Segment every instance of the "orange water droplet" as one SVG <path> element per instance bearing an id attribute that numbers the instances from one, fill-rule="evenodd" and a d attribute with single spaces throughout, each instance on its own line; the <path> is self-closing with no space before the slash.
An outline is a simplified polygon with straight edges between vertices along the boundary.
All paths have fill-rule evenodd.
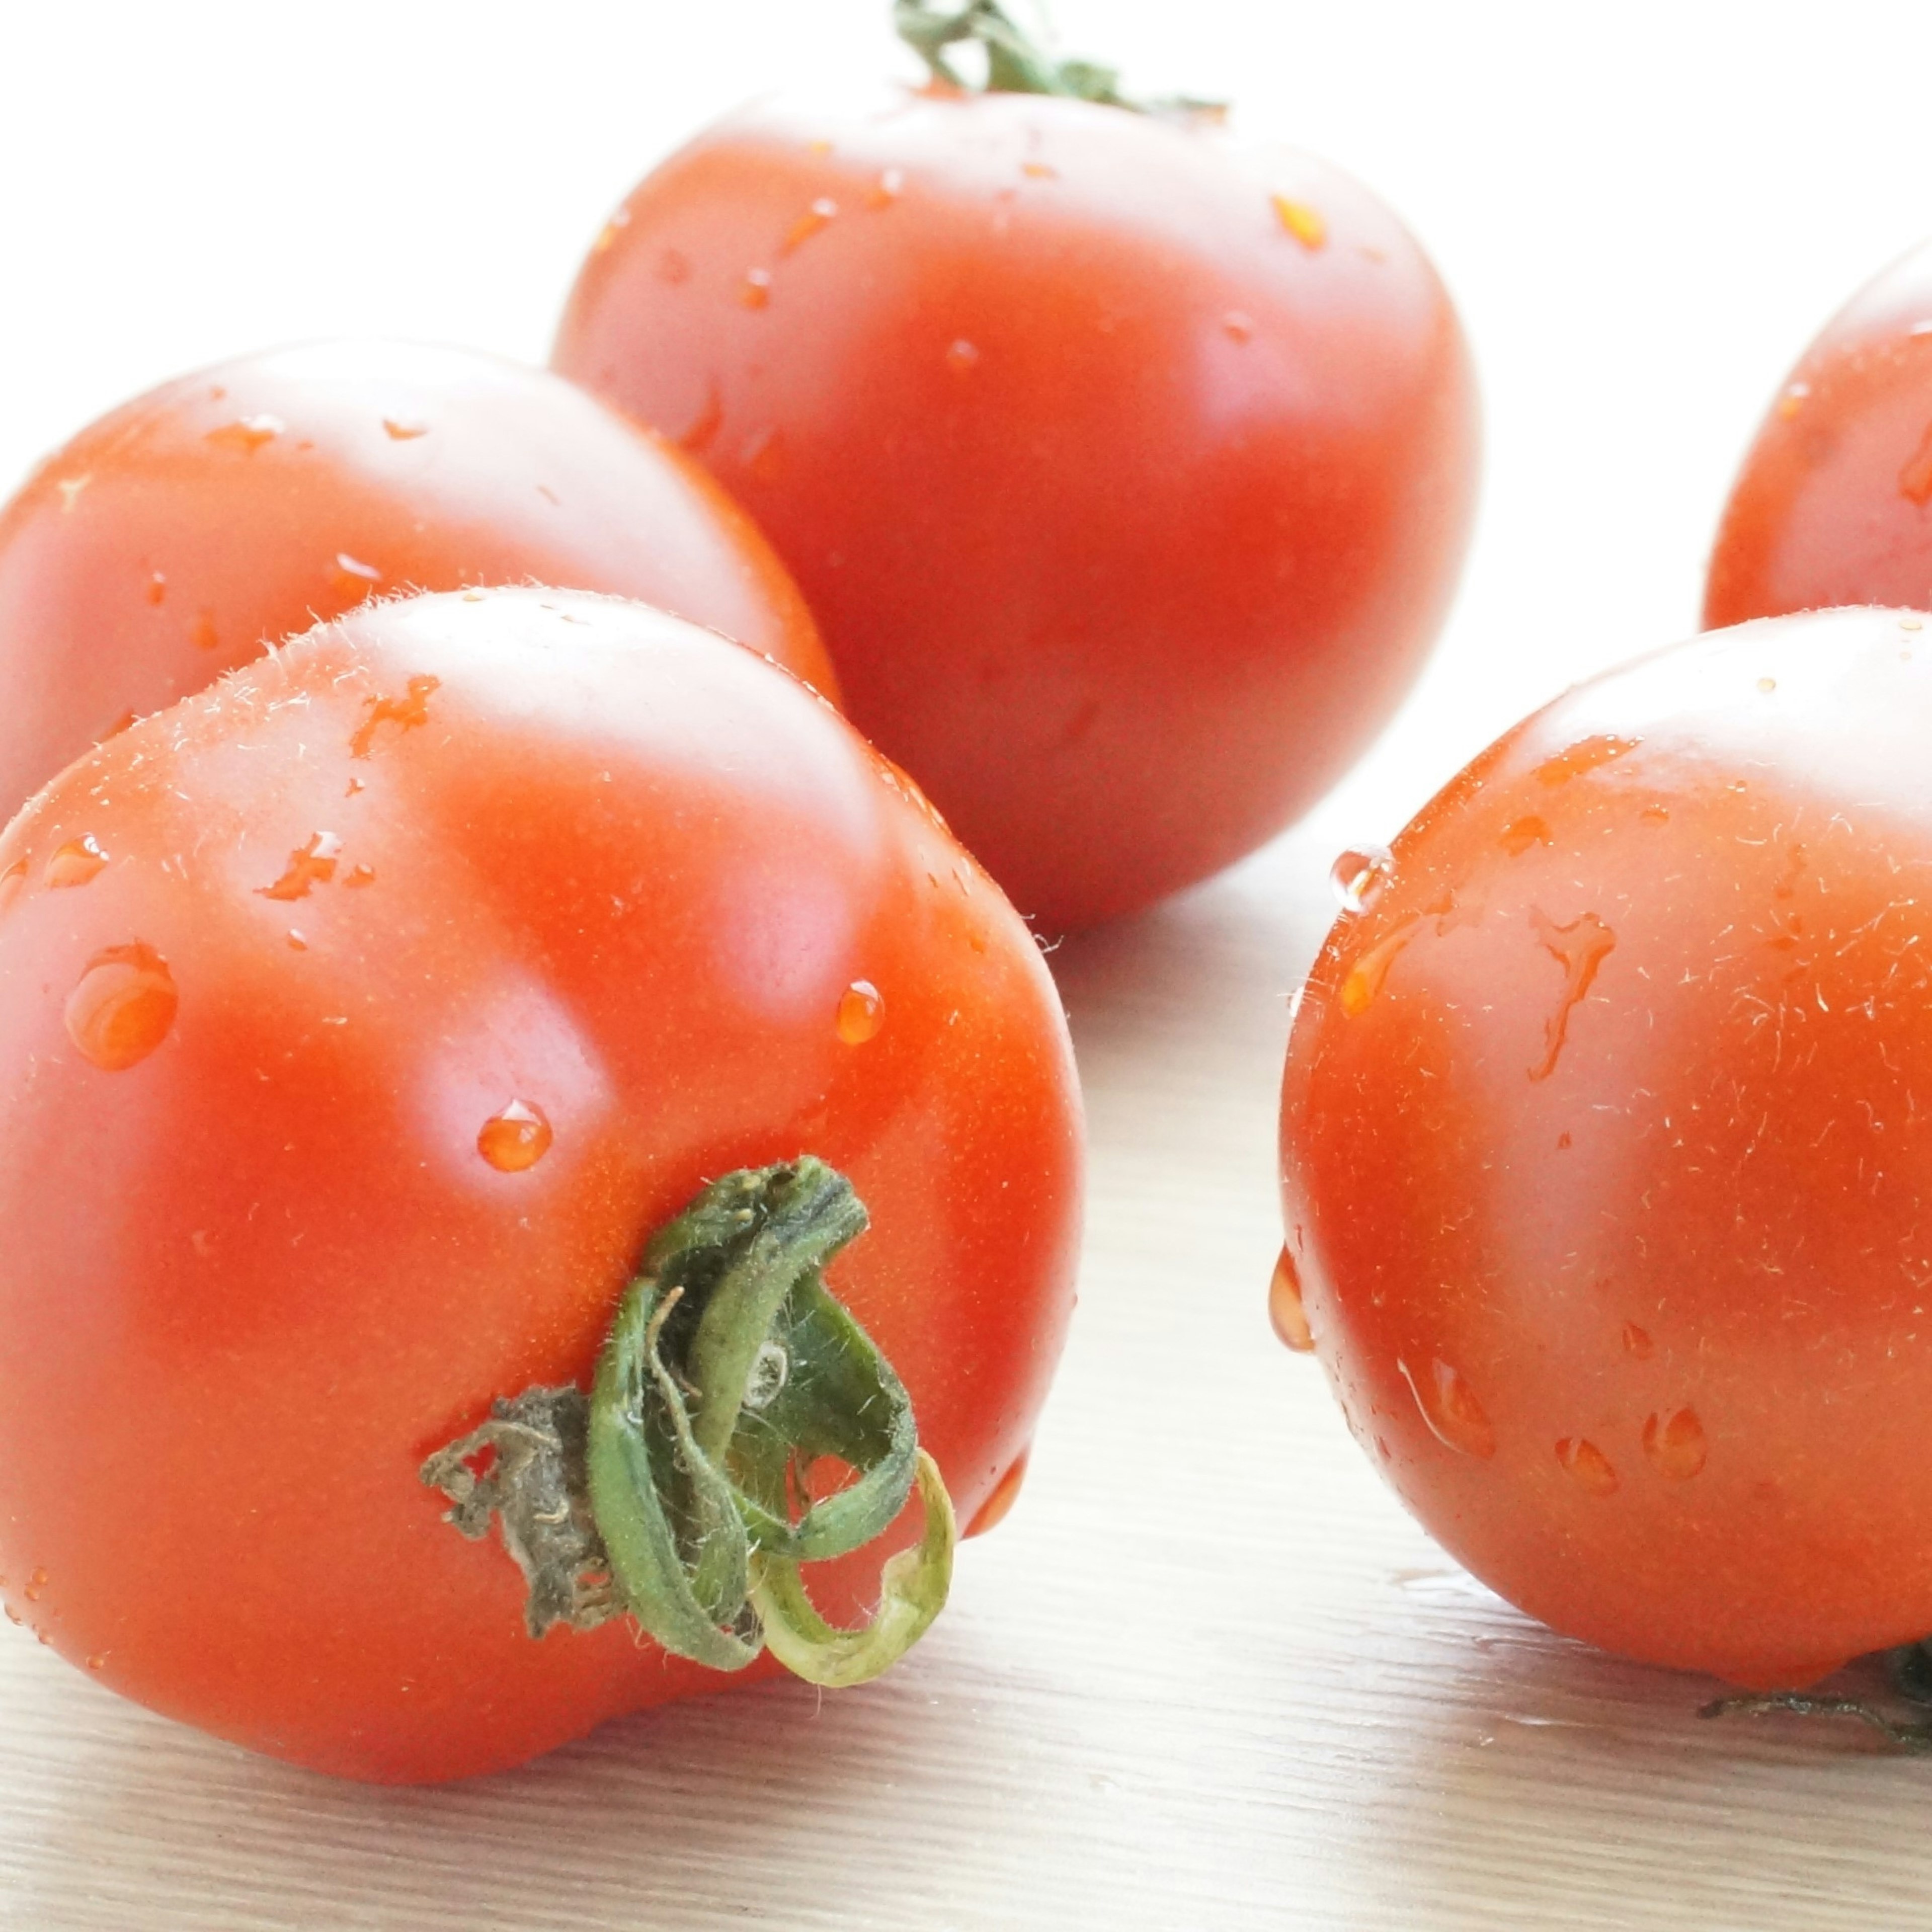
<path id="1" fill-rule="evenodd" d="M 220 640 L 212 610 L 204 608 L 198 612 L 190 631 L 190 640 L 194 645 L 202 650 L 212 650 L 218 647 Z"/>
<path id="2" fill-rule="evenodd" d="M 272 415 L 264 413 L 242 418 L 208 432 L 206 440 L 215 446 L 250 454 L 275 439 L 286 430 L 285 422 Z"/>
<path id="3" fill-rule="evenodd" d="M 25 1620 L 11 1604 L 4 1605 L 4 1612 L 8 1622 L 16 1627 L 22 1625 Z"/>
<path id="4" fill-rule="evenodd" d="M 847 1045 L 856 1046 L 868 1042 L 879 1033 L 884 1022 L 884 1001 L 877 988 L 868 981 L 861 980 L 853 982 L 841 996 L 837 1009 L 836 1029 L 838 1038 Z"/>
<path id="5" fill-rule="evenodd" d="M 1284 1244 L 1275 1265 L 1269 1285 L 1268 1308 L 1270 1322 L 1277 1337 L 1286 1347 L 1297 1352 L 1312 1352 L 1315 1345 L 1304 1305 L 1298 1270 L 1287 1245 Z"/>
<path id="6" fill-rule="evenodd" d="M 1330 885 L 1344 912 L 1357 915 L 1368 910 L 1380 896 L 1393 872 L 1393 856 L 1384 847 L 1366 846 L 1345 850 L 1334 861 L 1330 870 Z"/>
<path id="7" fill-rule="evenodd" d="M 394 724 L 401 731 L 419 727 L 428 722 L 428 699 L 440 686 L 440 680 L 430 675 L 410 678 L 404 698 L 374 697 L 364 701 L 368 713 L 350 740 L 350 755 L 359 758 L 369 757 L 377 729 L 385 723 Z"/>
<path id="8" fill-rule="evenodd" d="M 177 992 L 170 968 L 160 955 L 146 944 L 136 942 L 106 950 L 94 955 L 65 1004 L 64 1018 L 68 1032 L 78 1048 L 92 1064 L 106 1071 L 125 1070 L 147 1058 L 162 1043 L 173 1025 L 178 1005 Z"/>
<path id="9" fill-rule="evenodd" d="M 977 365 L 980 359 L 980 352 L 974 344 L 964 339 L 953 341 L 946 352 L 945 358 L 948 368 L 956 375 L 964 376 L 970 373 Z"/>
<path id="10" fill-rule="evenodd" d="M 29 869 L 29 861 L 24 857 L 14 862 L 0 872 L 0 911 L 4 911 L 23 890 Z"/>
<path id="11" fill-rule="evenodd" d="M 382 574 L 379 568 L 343 551 L 335 556 L 332 574 L 334 587 L 340 595 L 367 595 L 370 590 L 382 582 Z"/>
<path id="12" fill-rule="evenodd" d="M 1810 393 L 1809 385 L 1797 381 L 1789 385 L 1778 403 L 1776 412 L 1781 419 L 1790 420 L 1798 414 Z"/>
<path id="13" fill-rule="evenodd" d="M 904 176 L 902 170 L 890 167 L 883 172 L 865 198 L 867 208 L 875 211 L 890 207 L 898 198 L 904 188 Z"/>
<path id="14" fill-rule="evenodd" d="M 375 882 L 376 874 L 374 868 L 366 864 L 357 864 L 351 868 L 344 878 L 343 883 L 346 887 L 356 888 L 364 887 Z"/>
<path id="15" fill-rule="evenodd" d="M 1634 1322 L 1626 1322 L 1622 1330 L 1623 1344 L 1628 1352 L 1638 1360 L 1648 1360 L 1653 1352 L 1654 1343 L 1648 1331 Z"/>
<path id="16" fill-rule="evenodd" d="M 1499 841 L 1511 856 L 1520 856 L 1538 844 L 1548 844 L 1552 842 L 1552 834 L 1546 822 L 1541 818 L 1533 814 L 1517 819 L 1505 828 Z"/>
<path id="17" fill-rule="evenodd" d="M 1000 1477 L 989 1496 L 973 1516 L 964 1532 L 968 1538 L 980 1535 L 996 1527 L 1010 1512 L 1023 1487 L 1030 1458 L 1030 1449 L 1022 1450 Z"/>
<path id="18" fill-rule="evenodd" d="M 290 853 L 285 870 L 272 885 L 256 889 L 257 895 L 278 901 L 296 901 L 308 896 L 315 884 L 328 883 L 334 875 L 342 842 L 330 832 L 320 832 L 312 835 L 304 847 Z"/>
<path id="19" fill-rule="evenodd" d="M 40 1592 L 45 1588 L 50 1580 L 48 1570 L 44 1567 L 37 1567 L 30 1575 L 26 1592 L 28 1601 L 38 1600 Z"/>
<path id="20" fill-rule="evenodd" d="M 534 1166 L 548 1153 L 554 1140 L 554 1131 L 543 1112 L 530 1102 L 514 1099 L 501 1112 L 485 1121 L 477 1137 L 478 1151 L 491 1167 L 506 1173 L 521 1172 Z"/>
<path id="21" fill-rule="evenodd" d="M 593 254 L 607 252 L 625 227 L 628 226 L 631 218 L 628 208 L 620 207 L 610 215 L 593 242 L 591 251 Z"/>
<path id="22" fill-rule="evenodd" d="M 86 1660 L 87 1669 L 91 1672 L 98 1672 L 104 1669 L 110 1653 L 104 1651 L 90 1654 Z"/>
<path id="23" fill-rule="evenodd" d="M 1493 1457 L 1496 1447 L 1494 1430 L 1486 1413 L 1467 1382 L 1458 1371 L 1439 1359 L 1432 1360 L 1420 1373 L 1399 1358 L 1396 1365 L 1409 1385 L 1425 1424 L 1444 1446 L 1482 1460 Z"/>
<path id="24" fill-rule="evenodd" d="M 1346 1017 L 1357 1017 L 1370 1006 L 1381 990 L 1393 962 L 1414 935 L 1417 922 L 1411 919 L 1355 958 L 1337 992 L 1337 1004 Z"/>
<path id="25" fill-rule="evenodd" d="M 414 419 L 385 416 L 382 420 L 382 426 L 389 439 L 398 441 L 408 441 L 420 438 L 429 434 L 429 424 Z"/>
<path id="26" fill-rule="evenodd" d="M 747 272 L 740 290 L 739 299 L 742 306 L 752 309 L 761 309 L 769 303 L 771 279 L 769 272 L 761 268 L 754 268 Z"/>
<path id="27" fill-rule="evenodd" d="M 837 216 L 838 211 L 836 202 L 823 196 L 813 200 L 805 213 L 794 223 L 783 241 L 782 252 L 788 254 L 826 228 Z"/>
<path id="28" fill-rule="evenodd" d="M 109 862 L 109 858 L 92 835 L 64 842 L 49 857 L 44 874 L 46 884 L 51 887 L 70 888 L 85 885 L 99 874 Z"/>
<path id="29" fill-rule="evenodd" d="M 1666 1416 L 1653 1414 L 1647 1419 L 1642 1432 L 1642 1444 L 1647 1457 L 1660 1473 L 1674 1480 L 1686 1480 L 1695 1477 L 1703 1469 L 1708 1456 L 1708 1442 L 1700 1420 L 1694 1410 L 1687 1407 Z"/>
<path id="30" fill-rule="evenodd" d="M 298 929 L 290 928 L 286 934 L 286 943 L 292 950 L 303 951 L 308 950 L 308 943 L 305 935 Z"/>
<path id="31" fill-rule="evenodd" d="M 146 587 L 146 601 L 152 605 L 159 605 L 164 601 L 166 591 L 166 580 L 164 573 L 157 571 L 152 574 Z"/>
<path id="32" fill-rule="evenodd" d="M 1558 1441 L 1555 1454 L 1563 1468 L 1586 1492 L 1599 1498 L 1614 1492 L 1619 1484 L 1613 1466 L 1600 1450 L 1586 1439 L 1568 1438 Z"/>
<path id="33" fill-rule="evenodd" d="M 1222 316 L 1220 325 L 1225 334 L 1236 343 L 1244 344 L 1251 340 L 1256 332 L 1256 326 L 1252 318 L 1243 311 L 1232 309 Z"/>
<path id="34" fill-rule="evenodd" d="M 1308 205 L 1278 194 L 1272 197 L 1272 206 L 1281 227 L 1311 252 L 1322 248 L 1328 238 L 1328 224 L 1320 212 Z"/>
<path id="35" fill-rule="evenodd" d="M 1553 1072 L 1566 1041 L 1570 1016 L 1575 1006 L 1586 997 L 1604 959 L 1616 944 L 1614 932 L 1594 914 L 1586 912 L 1565 926 L 1558 926 L 1533 907 L 1529 916 L 1542 946 L 1564 967 L 1566 980 L 1556 1008 L 1545 1024 L 1546 1052 L 1543 1060 L 1528 1070 L 1532 1080 L 1545 1079 Z"/>
<path id="36" fill-rule="evenodd" d="M 1603 734 L 1584 739 L 1550 758 L 1535 768 L 1534 776 L 1544 784 L 1553 788 L 1622 757 L 1636 748 L 1640 741 Z"/>

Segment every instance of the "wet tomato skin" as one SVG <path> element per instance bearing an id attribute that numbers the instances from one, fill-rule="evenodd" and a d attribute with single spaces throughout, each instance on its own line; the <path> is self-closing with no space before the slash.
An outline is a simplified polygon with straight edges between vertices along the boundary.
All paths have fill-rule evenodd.
<path id="1" fill-rule="evenodd" d="M 1338 921 L 1306 985 L 1287 1058 L 1281 1131 L 1287 1245 L 1312 1340 L 1358 1438 L 1424 1524 L 1479 1577 L 1554 1628 L 1622 1654 L 1761 1687 L 1804 1683 L 1856 1654 L 1932 1631 L 1932 1478 L 1922 1448 L 1932 1396 L 1932 971 L 1925 943 L 1932 830 L 1922 749 L 1932 724 L 1932 619 L 1861 609 L 1756 622 L 1691 641 L 1584 685 L 1516 728 L 1465 770 L 1401 835 L 1362 912 Z"/>
<path id="2" fill-rule="evenodd" d="M 550 374 L 471 351 L 382 341 L 347 340 L 254 354 L 170 382 L 110 412 L 48 459 L 0 513 L 0 810 L 7 813 L 92 742 L 197 689 L 277 642 L 380 593 L 538 581 L 637 597 L 727 633 L 836 695 L 828 662 L 796 588 L 742 512 L 686 457 Z"/>
<path id="3" fill-rule="evenodd" d="M 1868 284 L 1822 330 L 1780 387 L 1732 488 L 1710 562 L 1703 621 L 1711 628 L 1802 609 L 1856 604 L 1932 605 L 1932 242 L 1916 249 Z"/>
<path id="4" fill-rule="evenodd" d="M 640 1643 L 626 1624 L 526 1636 L 521 1579 L 500 1544 L 458 1537 L 417 1476 L 421 1460 L 531 1384 L 583 1381 L 646 1234 L 715 1176 L 814 1150 L 850 1175 L 872 1219 L 829 1279 L 905 1380 L 920 1429 L 969 1524 L 1024 1454 L 1070 1312 L 1079 1191 L 1078 1101 L 1062 1016 L 1037 950 L 1010 908 L 902 781 L 819 698 L 758 658 L 643 606 L 550 592 L 501 591 L 404 601 L 358 610 L 118 736 L 62 775 L 0 839 L 0 1208 L 16 1232 L 0 1262 L 0 1569 L 10 1612 L 114 1689 L 249 1747 L 334 1772 L 386 1780 L 447 1779 L 520 1761 L 617 1714 L 733 1682 Z M 828 1614 L 853 1618 L 877 1594 L 878 1548 L 808 1573 Z M 872 1027 L 841 1030 L 841 1006 L 856 982 L 871 988 Z"/>
<path id="5" fill-rule="evenodd" d="M 1435 633 L 1460 562 L 1475 484 L 1477 406 L 1460 326 L 1436 272 L 1394 216 L 1354 182 L 1306 155 L 1246 148 L 1222 134 L 1063 98 L 904 92 L 849 106 L 760 103 L 704 134 L 636 188 L 586 262 L 560 328 L 554 364 L 696 453 L 771 536 L 818 616 L 860 727 L 915 776 L 1025 913 L 1062 927 L 1129 911 L 1228 863 L 1306 807 L 1344 770 L 1405 691 Z"/>

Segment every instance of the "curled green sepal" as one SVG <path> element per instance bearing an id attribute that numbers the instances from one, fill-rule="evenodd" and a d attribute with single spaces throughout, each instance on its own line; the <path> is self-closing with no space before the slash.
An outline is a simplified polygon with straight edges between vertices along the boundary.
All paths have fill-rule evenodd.
<path id="1" fill-rule="evenodd" d="M 824 1162 L 806 1156 L 794 1162 L 725 1176 L 653 1238 L 614 1318 L 587 1400 L 576 1389 L 538 1390 L 496 1405 L 491 1421 L 428 1459 L 422 1476 L 451 1500 L 448 1520 L 469 1536 L 483 1535 L 493 1513 L 530 1586 L 526 1620 L 534 1636 L 560 1621 L 582 1629 L 623 1610 L 667 1649 L 722 1671 L 743 1668 L 766 1646 L 798 1673 L 826 1684 L 862 1682 L 902 1655 L 944 1604 L 956 1531 L 938 1467 L 920 1449 L 908 1393 L 875 1345 L 824 1284 L 820 1270 L 867 1222 L 849 1183 Z M 836 1630 L 811 1606 L 797 1566 L 848 1553 L 883 1534 L 898 1518 L 916 1477 L 927 1524 L 922 1544 L 884 1565 L 880 1611 L 859 1630 Z M 811 1501 L 813 1465 L 835 1457 L 850 1480 Z"/>

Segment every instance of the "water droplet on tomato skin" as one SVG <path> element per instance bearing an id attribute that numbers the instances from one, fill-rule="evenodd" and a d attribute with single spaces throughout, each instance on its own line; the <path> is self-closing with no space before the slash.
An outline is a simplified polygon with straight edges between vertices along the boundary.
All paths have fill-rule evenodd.
<path id="1" fill-rule="evenodd" d="M 1268 1288 L 1268 1310 L 1270 1322 L 1277 1338 L 1291 1351 L 1303 1353 L 1312 1352 L 1315 1344 L 1304 1305 L 1299 1272 L 1287 1246 L 1284 1244 L 1276 1263 Z"/>
<path id="2" fill-rule="evenodd" d="M 838 1005 L 836 1025 L 838 1038 L 846 1045 L 855 1046 L 866 1043 L 876 1036 L 884 1023 L 884 1001 L 877 988 L 871 982 L 860 979 L 852 982 L 842 995 Z"/>
<path id="3" fill-rule="evenodd" d="M 52 888 L 71 888 L 85 885 L 99 874 L 110 861 L 92 834 L 64 843 L 49 857 L 44 875 L 46 884 Z"/>
<path id="4" fill-rule="evenodd" d="M 902 170 L 894 168 L 884 170 L 865 197 L 867 208 L 877 211 L 890 207 L 897 200 L 903 190 L 904 178 Z"/>
<path id="5" fill-rule="evenodd" d="M 1328 237 L 1328 224 L 1317 209 L 1283 195 L 1277 194 L 1272 197 L 1273 208 L 1280 227 L 1312 253 L 1324 247 Z"/>
<path id="6" fill-rule="evenodd" d="M 1393 857 L 1387 848 L 1378 845 L 1348 849 L 1338 856 L 1330 870 L 1330 886 L 1344 913 L 1358 915 L 1366 910 L 1379 898 L 1393 873 Z"/>
<path id="7" fill-rule="evenodd" d="M 1585 1438 L 1568 1438 L 1559 1440 L 1556 1445 L 1556 1456 L 1564 1469 L 1588 1494 L 1604 1498 L 1616 1492 L 1619 1481 L 1612 1463 L 1595 1445 Z"/>
<path id="8" fill-rule="evenodd" d="M 1694 1410 L 1687 1407 L 1668 1415 L 1654 1414 L 1647 1418 L 1642 1432 L 1642 1444 L 1647 1458 L 1660 1473 L 1672 1480 L 1688 1480 L 1701 1472 L 1708 1458 L 1708 1442 L 1701 1422 Z"/>
<path id="9" fill-rule="evenodd" d="M 166 961 L 150 946 L 137 941 L 96 953 L 67 1000 L 64 1016 L 68 1035 L 86 1058 L 101 1070 L 116 1072 L 135 1066 L 152 1054 L 172 1030 L 178 1007 L 178 992 Z"/>
<path id="10" fill-rule="evenodd" d="M 401 442 L 419 439 L 429 433 L 429 424 L 412 419 L 403 419 L 386 416 L 382 420 L 382 425 L 387 436 L 392 440 Z"/>
<path id="11" fill-rule="evenodd" d="M 982 1534 L 997 1526 L 1010 1514 L 1023 1487 L 1030 1459 L 1030 1449 L 1022 1450 L 999 1479 L 993 1490 L 968 1525 L 964 1534 L 970 1538 Z"/>
<path id="12" fill-rule="evenodd" d="M 159 605 L 164 601 L 166 590 L 166 579 L 164 573 L 156 571 L 151 574 L 146 588 L 146 601 L 152 605 Z"/>
<path id="13" fill-rule="evenodd" d="M 1252 319 L 1244 312 L 1231 309 L 1221 317 L 1221 326 L 1223 332 L 1230 339 L 1238 344 L 1245 344 L 1252 339 L 1256 332 L 1256 326 Z"/>
<path id="14" fill-rule="evenodd" d="M 15 861 L 0 872 L 0 912 L 4 912 L 23 890 L 29 868 L 29 861 L 23 858 Z"/>
<path id="15" fill-rule="evenodd" d="M 836 218 L 838 211 L 836 202 L 828 197 L 821 196 L 812 200 L 806 212 L 797 219 L 787 234 L 782 245 L 782 252 L 789 254 L 824 230 Z"/>
<path id="16" fill-rule="evenodd" d="M 86 1666 L 89 1672 L 98 1672 L 104 1670 L 110 1652 L 101 1652 L 88 1655 L 86 1660 Z"/>
<path id="17" fill-rule="evenodd" d="M 747 272 L 740 290 L 739 300 L 742 306 L 752 309 L 763 309 L 770 301 L 771 278 L 769 272 L 760 268 L 754 268 Z"/>
<path id="18" fill-rule="evenodd" d="M 1419 1372 L 1400 1358 L 1396 1366 L 1408 1384 L 1425 1424 L 1445 1447 L 1484 1461 L 1493 1457 L 1497 1446 L 1493 1428 L 1482 1406 L 1462 1375 L 1438 1358 Z"/>
<path id="19" fill-rule="evenodd" d="M 971 373 L 980 361 L 980 352 L 974 344 L 962 338 L 953 341 L 946 352 L 945 359 L 948 368 L 955 375 L 963 376 Z"/>
<path id="20" fill-rule="evenodd" d="M 29 1577 L 24 1594 L 29 1602 L 38 1601 L 42 1592 L 49 1582 L 49 1573 L 44 1567 L 37 1567 Z"/>
<path id="21" fill-rule="evenodd" d="M 550 1149 L 554 1137 L 551 1126 L 541 1109 L 520 1099 L 512 1100 L 501 1112 L 485 1122 L 477 1135 L 478 1152 L 488 1165 L 502 1173 L 518 1173 L 534 1167 Z"/>

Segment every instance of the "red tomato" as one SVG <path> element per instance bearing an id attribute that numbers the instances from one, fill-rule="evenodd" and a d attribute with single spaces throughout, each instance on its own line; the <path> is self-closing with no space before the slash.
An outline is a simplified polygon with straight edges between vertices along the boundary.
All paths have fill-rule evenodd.
<path id="1" fill-rule="evenodd" d="M 1478 440 L 1472 375 L 1456 316 L 1432 268 L 1393 214 L 1346 176 L 1305 155 L 1239 146 L 1220 132 L 1069 98 L 902 90 L 856 106 L 758 104 L 704 134 L 638 187 L 592 250 L 562 319 L 555 366 L 682 442 L 752 513 L 791 569 L 822 626 L 856 722 L 920 782 L 1024 911 L 1058 928 L 1130 911 L 1228 863 L 1301 812 L 1348 766 L 1406 689 L 1440 622 L 1460 565 L 1472 506 Z"/>
<path id="2" fill-rule="evenodd" d="M 1835 316 L 1805 352 L 1767 416 L 1732 493 L 1711 562 L 1704 615 L 1707 627 L 1807 608 L 1858 603 L 1932 605 L 1932 244 L 1924 244 L 1876 278 Z"/>
<path id="3" fill-rule="evenodd" d="M 1058 1003 L 1026 928 L 915 795 L 824 703 L 788 677 L 662 614 L 611 599 L 512 590 L 370 605 L 123 734 L 62 775 L 0 839 L 0 1565 L 11 1614 L 128 1696 L 259 1750 L 332 1772 L 381 1780 L 444 1779 L 518 1762 L 616 1714 L 734 1681 L 641 1645 L 625 1625 L 526 1636 L 520 1576 L 500 1546 L 458 1537 L 417 1473 L 423 1460 L 531 1384 L 582 1382 L 649 1233 L 726 1171 L 817 1153 L 849 1175 L 872 1216 L 829 1280 L 904 1377 L 921 1432 L 969 1522 L 1025 1450 L 1070 1313 L 1079 1188 L 1078 1098 Z M 827 1614 L 850 1618 L 879 1587 L 872 1549 L 812 1574 Z"/>
<path id="4" fill-rule="evenodd" d="M 46 461 L 0 514 L 0 809 L 4 813 L 93 742 L 376 592 L 536 580 L 635 596 L 722 630 L 834 693 L 822 646 L 794 586 L 742 513 L 686 458 L 549 374 L 464 350 L 349 340 L 245 357 L 164 386 L 104 417 Z"/>
<path id="5" fill-rule="evenodd" d="M 1288 1054 L 1282 1125 L 1288 1247 L 1275 1288 L 1277 1324 L 1291 1340 L 1304 1321 L 1358 1437 L 1424 1523 L 1474 1573 L 1544 1622 L 1616 1652 L 1762 1688 L 1803 1684 L 1856 1654 L 1932 1632 L 1932 1479 L 1923 1426 L 1932 1406 L 1932 959 L 1922 900 L 1932 856 L 1924 747 L 1932 734 L 1932 619 L 1867 609 L 1753 622 L 1660 653 L 1579 688 L 1513 731 L 1470 766 L 1398 838 L 1391 860 L 1344 862 L 1362 909 L 1336 925 L 1309 980 Z"/>

